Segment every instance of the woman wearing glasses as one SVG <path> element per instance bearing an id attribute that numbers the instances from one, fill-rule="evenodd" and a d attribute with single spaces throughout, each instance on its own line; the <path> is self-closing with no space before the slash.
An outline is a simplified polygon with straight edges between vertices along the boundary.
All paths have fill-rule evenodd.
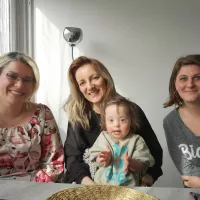
<path id="1" fill-rule="evenodd" d="M 31 180 L 39 182 L 45 182 L 56 181 L 58 177 L 63 171 L 63 148 L 59 133 L 59 131 L 52 113 L 48 107 L 42 104 L 36 104 L 29 101 L 37 90 L 39 85 L 39 71 L 37 66 L 33 59 L 21 53 L 16 52 L 12 52 L 0 57 L 0 136 L 0 179 L 4 178 L 9 179 L 20 179 Z"/>

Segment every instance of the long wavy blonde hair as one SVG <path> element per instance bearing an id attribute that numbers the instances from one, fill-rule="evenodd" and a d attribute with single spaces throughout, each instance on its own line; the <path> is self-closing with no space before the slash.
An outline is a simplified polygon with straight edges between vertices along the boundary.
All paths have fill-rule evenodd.
<path id="1" fill-rule="evenodd" d="M 192 65 L 196 65 L 200 67 L 200 54 L 195 54 L 197 55 L 188 55 L 184 57 L 179 58 L 176 62 L 173 69 L 170 79 L 169 86 L 169 95 L 168 100 L 163 104 L 164 106 L 162 107 L 166 108 L 173 105 L 179 106 L 183 105 L 184 101 L 183 100 L 180 96 L 176 90 L 175 83 L 177 76 L 180 70 L 183 66 Z"/>
<path id="2" fill-rule="evenodd" d="M 34 76 L 34 88 L 31 96 L 33 96 L 37 90 L 38 89 L 40 80 L 39 71 L 38 67 L 36 63 L 32 58 L 28 56 L 23 53 L 17 52 L 10 52 L 1 56 L 0 57 L 0 75 L 2 71 L 10 62 L 14 61 L 18 61 L 28 66 L 32 69 Z"/>
<path id="3" fill-rule="evenodd" d="M 106 84 L 106 92 L 102 100 L 102 103 L 108 100 L 114 96 L 116 95 L 116 91 L 113 80 L 110 74 L 104 65 L 99 61 L 95 59 L 86 57 L 85 56 L 81 56 L 74 60 L 70 66 L 68 72 L 68 77 L 70 89 L 70 93 L 71 93 L 64 107 L 67 113 L 69 121 L 72 125 L 74 127 L 76 123 L 80 123 L 85 129 L 89 128 L 89 109 L 91 109 L 91 102 L 88 101 L 83 95 L 80 91 L 78 84 L 75 77 L 76 73 L 77 70 L 81 67 L 88 64 L 92 66 L 97 73 L 103 78 Z"/>

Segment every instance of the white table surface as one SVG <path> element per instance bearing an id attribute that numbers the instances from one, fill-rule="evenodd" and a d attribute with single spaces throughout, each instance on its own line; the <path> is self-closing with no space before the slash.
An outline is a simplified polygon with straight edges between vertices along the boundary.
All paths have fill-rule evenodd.
<path id="1" fill-rule="evenodd" d="M 51 195 L 56 192 L 66 188 L 76 187 L 80 187 L 81 185 L 58 183 L 41 183 L 29 182 L 16 180 L 0 180 L 0 200 L 2 199 L 11 200 L 44 200 Z M 161 200 L 190 200 L 189 193 L 191 191 L 199 193 L 200 193 L 200 189 L 176 188 L 148 187 L 150 188 L 144 187 L 135 187 L 134 189 L 145 192 L 158 198 Z"/>

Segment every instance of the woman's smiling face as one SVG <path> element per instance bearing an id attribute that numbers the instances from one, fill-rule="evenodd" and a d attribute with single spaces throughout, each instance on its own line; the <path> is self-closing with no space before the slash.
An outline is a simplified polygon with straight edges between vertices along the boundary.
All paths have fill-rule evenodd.
<path id="1" fill-rule="evenodd" d="M 106 92 L 106 84 L 104 78 L 96 71 L 92 65 L 88 64 L 82 66 L 76 71 L 75 76 L 77 83 L 81 92 L 87 100 L 93 104 L 100 104 Z"/>
<path id="2" fill-rule="evenodd" d="M 34 86 L 34 75 L 32 70 L 31 67 L 19 61 L 11 61 L 9 64 L 4 67 L 0 75 L 0 99 L 8 102 L 12 104 L 16 104 L 25 102 L 28 98 L 30 98 L 33 92 Z"/>
<path id="3" fill-rule="evenodd" d="M 194 65 L 186 65 L 182 67 L 181 67 L 180 71 L 179 71 L 175 81 L 175 86 L 178 93 L 185 103 L 188 102 L 200 102 L 200 66 Z"/>

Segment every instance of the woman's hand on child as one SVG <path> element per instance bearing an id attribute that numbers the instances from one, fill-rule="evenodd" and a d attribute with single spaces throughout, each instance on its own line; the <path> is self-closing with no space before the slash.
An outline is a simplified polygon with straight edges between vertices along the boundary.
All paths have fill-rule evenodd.
<path id="1" fill-rule="evenodd" d="M 86 185 L 95 185 L 96 183 L 89 177 L 87 176 L 83 178 L 81 182 L 81 184 Z"/>
<path id="2" fill-rule="evenodd" d="M 141 186 L 149 187 L 153 185 L 153 179 L 151 175 L 147 174 L 145 174 L 142 178 L 142 179 L 141 183 L 142 181 Z"/>
<path id="3" fill-rule="evenodd" d="M 111 160 L 111 151 L 109 147 L 110 146 L 106 146 L 106 151 L 102 151 L 97 157 L 96 162 L 101 165 L 103 165 L 103 167 L 107 167 L 109 164 Z"/>

